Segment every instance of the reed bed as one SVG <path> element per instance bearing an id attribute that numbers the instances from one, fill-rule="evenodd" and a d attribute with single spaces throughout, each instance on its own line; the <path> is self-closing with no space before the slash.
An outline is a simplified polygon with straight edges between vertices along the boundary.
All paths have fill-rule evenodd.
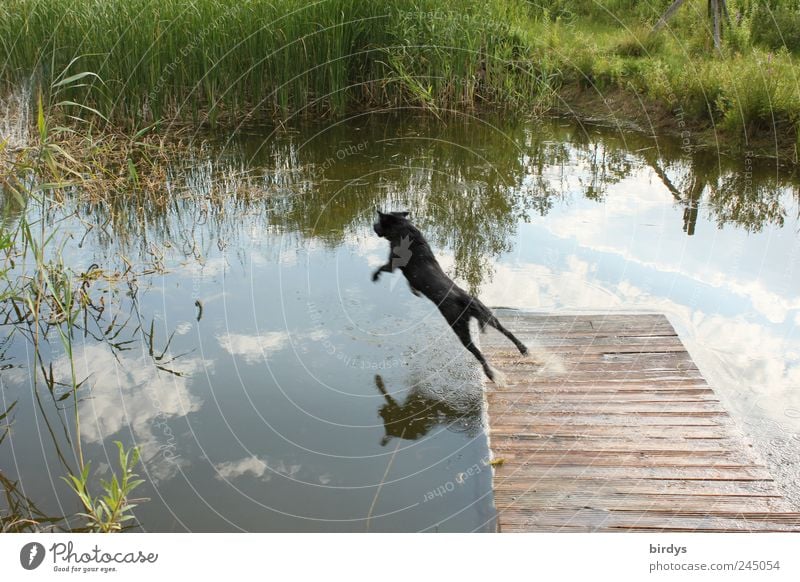
<path id="1" fill-rule="evenodd" d="M 9 0 L 0 5 L 0 78 L 7 88 L 30 82 L 59 90 L 59 100 L 89 105 L 107 118 L 135 126 L 166 119 L 192 121 L 309 114 L 341 113 L 350 105 L 378 107 L 412 105 L 433 109 L 524 104 L 529 108 L 551 94 L 547 80 L 529 58 L 517 27 L 526 10 L 520 2 L 460 0 L 399 0 L 391 3 L 375 0 L 244 0 L 237 3 L 219 0 Z M 92 72 L 78 86 L 58 87 L 59 82 L 83 72 Z"/>
<path id="2" fill-rule="evenodd" d="M 795 0 L 779 0 L 783 17 L 769 24 L 785 43 L 780 47 L 762 38 L 769 28 L 759 15 L 764 7 L 749 0 L 728 0 L 735 18 L 725 24 L 722 52 L 713 51 L 705 0 L 689 0 L 660 34 L 651 28 L 670 0 L 581 2 L 505 0 L 239 0 L 7 0 L 0 5 L 0 97 L 24 86 L 33 100 L 41 89 L 50 114 L 62 122 L 71 116 L 100 119 L 126 131 L 202 123 L 287 120 L 380 108 L 422 107 L 438 115 L 447 110 L 495 109 L 536 116 L 556 104 L 562 111 L 581 106 L 581 95 L 598 93 L 601 108 L 606 94 L 615 89 L 626 101 L 623 113 L 632 117 L 648 106 L 647 117 L 673 118 L 678 109 L 699 137 L 704 130 L 725 132 L 727 144 L 751 147 L 760 134 L 780 155 L 796 161 L 800 132 L 797 49 L 787 28 L 800 13 Z"/>

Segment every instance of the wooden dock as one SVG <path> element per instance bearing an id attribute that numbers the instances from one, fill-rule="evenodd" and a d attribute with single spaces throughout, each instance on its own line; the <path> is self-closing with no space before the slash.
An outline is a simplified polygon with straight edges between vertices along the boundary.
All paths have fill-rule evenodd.
<path id="1" fill-rule="evenodd" d="M 481 336 L 481 348 L 493 366 L 505 374 L 505 385 L 487 384 L 490 444 L 495 462 L 494 493 L 500 532 L 563 531 L 800 531 L 800 514 L 793 510 L 700 373 L 666 317 L 662 315 L 539 315 L 500 309 L 496 313 L 506 327 L 531 348 L 531 355 L 524 359 L 503 336 L 495 332 Z"/>

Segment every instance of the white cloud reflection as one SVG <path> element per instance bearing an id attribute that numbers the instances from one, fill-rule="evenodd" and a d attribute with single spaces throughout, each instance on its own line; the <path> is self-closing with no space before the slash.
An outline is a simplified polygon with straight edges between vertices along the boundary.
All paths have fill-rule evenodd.
<path id="1" fill-rule="evenodd" d="M 301 469 L 301 465 L 288 463 L 282 460 L 271 460 L 267 457 L 261 458 L 254 455 L 235 461 L 228 461 L 215 464 L 214 467 L 217 472 L 216 478 L 223 481 L 232 480 L 243 476 L 250 475 L 263 481 L 268 481 L 276 474 L 283 475 L 293 479 L 298 474 Z"/>
<path id="2" fill-rule="evenodd" d="M 676 274 L 748 300 L 756 311 L 772 323 L 783 323 L 793 310 L 800 309 L 800 294 L 796 294 L 797 286 L 785 282 L 785 251 L 774 233 L 768 232 L 749 234 L 745 240 L 742 231 L 735 229 L 720 229 L 710 220 L 703 220 L 693 238 L 687 237 L 680 228 L 682 209 L 674 205 L 673 199 L 663 185 L 653 180 L 652 171 L 643 170 L 610 187 L 603 205 L 582 200 L 566 212 L 555 212 L 540 224 L 557 238 L 574 240 L 584 249 L 597 253 L 606 253 L 620 257 L 626 261 L 662 274 Z"/>
<path id="3" fill-rule="evenodd" d="M 200 409 L 204 401 L 189 390 L 190 377 L 210 364 L 197 357 L 183 357 L 172 362 L 169 367 L 180 375 L 158 370 L 152 358 L 140 352 L 121 352 L 115 356 L 108 347 L 101 345 L 90 345 L 76 349 L 74 359 L 75 373 L 79 381 L 87 377 L 89 389 L 79 404 L 82 440 L 91 443 L 108 443 L 107 439 L 129 431 L 133 434 L 135 444 L 139 447 L 149 476 L 155 480 L 171 478 L 187 461 L 181 457 L 177 440 L 179 428 L 176 420 Z M 65 355 L 54 362 L 54 374 L 61 382 L 68 382 L 71 374 L 70 363 Z"/>
<path id="4" fill-rule="evenodd" d="M 275 331 L 271 332 L 262 332 L 258 334 L 239 334 L 227 332 L 217 336 L 217 340 L 220 346 L 232 356 L 242 358 L 246 363 L 251 364 L 264 360 L 272 353 L 284 349 L 289 343 L 289 333 L 284 331 Z"/>

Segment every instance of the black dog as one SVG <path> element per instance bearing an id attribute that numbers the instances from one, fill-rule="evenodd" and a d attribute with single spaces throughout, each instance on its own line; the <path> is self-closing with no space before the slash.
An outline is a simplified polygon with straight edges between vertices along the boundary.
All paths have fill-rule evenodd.
<path id="1" fill-rule="evenodd" d="M 478 300 L 457 286 L 443 271 L 423 235 L 407 218 L 408 212 L 393 212 L 386 214 L 378 211 L 379 219 L 374 225 L 374 231 L 379 237 L 386 238 L 390 244 L 390 255 L 387 263 L 375 271 L 371 279 L 376 282 L 382 272 L 393 272 L 395 268 L 399 268 L 407 279 L 413 293 L 418 296 L 422 294 L 434 302 L 462 343 L 480 362 L 487 377 L 493 381 L 495 380 L 493 372 L 480 351 L 473 343 L 470 335 L 469 322 L 472 317 L 477 318 L 481 331 L 489 324 L 502 333 L 513 342 L 524 356 L 528 353 L 527 348 L 513 334 L 503 327 L 490 310 Z"/>

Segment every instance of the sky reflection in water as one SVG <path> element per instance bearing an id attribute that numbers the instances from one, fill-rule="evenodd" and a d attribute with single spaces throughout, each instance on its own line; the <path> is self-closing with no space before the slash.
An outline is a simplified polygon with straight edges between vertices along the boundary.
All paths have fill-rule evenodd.
<path id="1" fill-rule="evenodd" d="M 666 313 L 702 371 L 763 456 L 787 495 L 800 507 L 800 337 L 800 286 L 797 183 L 768 161 L 683 153 L 675 142 L 556 122 L 534 125 L 456 119 L 446 124 L 427 119 L 376 114 L 337 124 L 308 127 L 285 134 L 250 128 L 229 139 L 220 139 L 176 167 L 174 184 L 189 184 L 192 194 L 165 205 L 132 204 L 124 197 L 109 205 L 75 205 L 84 220 L 103 227 L 88 232 L 74 219 L 61 228 L 76 235 L 65 247 L 65 258 L 77 270 L 118 261 L 117 252 L 141 258 L 157 249 L 168 272 L 140 278 L 135 289 L 117 289 L 106 317 L 132 321 L 115 339 L 124 348 L 83 336 L 75 352 L 78 377 L 91 377 L 91 391 L 81 403 L 85 455 L 107 465 L 113 439 L 136 443 L 142 447 L 150 500 L 137 513 L 144 531 L 350 531 L 483 530 L 494 527 L 479 370 L 430 303 L 412 296 L 399 274 L 370 283 L 370 270 L 386 261 L 387 247 L 369 230 L 376 209 L 407 209 L 432 243 L 444 268 L 487 304 L 545 311 L 657 311 Z M 74 503 L 58 479 L 62 469 L 46 421 L 58 422 L 50 402 L 40 409 L 31 395 L 28 347 L 13 340 L 3 357 L 18 366 L 3 373 L 3 405 L 19 399 L 13 437 L 0 448 L 1 467 L 24 487 L 26 495 L 56 512 L 71 513 Z M 55 375 L 66 378 L 69 362 L 53 353 Z"/>

